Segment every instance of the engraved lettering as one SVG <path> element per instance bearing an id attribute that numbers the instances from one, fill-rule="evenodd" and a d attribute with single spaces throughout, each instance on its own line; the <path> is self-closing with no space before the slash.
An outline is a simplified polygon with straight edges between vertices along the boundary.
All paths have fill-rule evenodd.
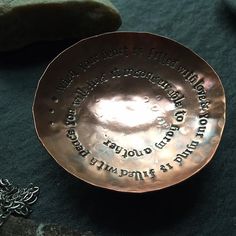
<path id="1" fill-rule="evenodd" d="M 154 94 L 154 97 L 144 94 L 150 102 L 150 109 L 163 115 L 161 109 L 154 110 L 152 102 L 160 101 L 155 96 L 160 96 L 172 102 L 169 112 L 173 117 L 165 119 L 165 117 L 154 117 L 156 127 L 167 128 L 165 135 L 162 139 L 154 140 L 157 142 L 147 147 L 142 147 L 138 146 L 132 147 L 124 147 L 111 138 L 100 142 L 102 147 L 110 152 L 104 152 L 104 155 L 111 152 L 124 159 L 128 159 L 143 158 L 147 155 L 152 158 L 152 151 L 162 152 L 165 147 L 172 144 L 172 139 L 176 136 L 181 137 L 182 131 L 178 132 L 187 118 L 188 112 L 184 107 L 185 103 L 185 92 L 173 83 L 163 78 L 155 70 L 155 73 L 141 68 L 126 67 L 124 68 L 113 68 L 109 71 L 107 77 L 111 80 L 133 78 L 150 82 L 152 87 L 159 90 L 161 95 Z M 207 128 L 208 120 L 210 117 L 209 110 L 211 103 L 207 96 L 207 91 L 204 84 L 208 85 L 208 79 L 181 64 L 181 62 L 156 48 L 151 48 L 148 52 L 148 60 L 152 60 L 152 64 L 159 63 L 158 68 L 166 66 L 172 69 L 182 77 L 183 82 L 188 83 L 187 89 L 191 90 L 197 98 L 198 102 L 198 127 L 193 126 L 195 129 L 195 140 L 191 140 L 182 150 L 178 150 L 170 160 L 173 162 L 159 164 L 159 160 L 155 160 L 158 164 L 155 168 L 159 171 L 165 173 L 171 171 L 176 167 L 172 164 L 182 166 L 185 161 L 191 158 L 191 157 L 200 144 L 199 142 L 205 135 Z M 80 106 L 83 101 L 87 98 L 96 87 L 107 82 L 106 75 L 104 73 L 99 76 L 88 81 L 84 81 L 74 92 L 75 96 L 71 107 L 66 114 L 65 123 L 68 129 L 66 135 L 77 152 L 82 158 L 89 157 L 90 151 L 83 146 L 80 141 L 77 133 L 74 129 L 77 124 L 77 116 L 75 107 Z M 151 168 L 146 168 L 145 170 L 133 169 L 120 169 L 103 160 L 103 161 L 93 157 L 88 162 L 90 167 L 103 174 L 109 174 L 114 175 L 120 178 L 128 178 L 137 181 L 143 181 L 149 178 L 153 178 L 156 176 L 155 169 Z M 116 57 L 122 56 L 128 57 L 129 53 L 134 57 L 145 56 L 143 48 L 136 47 L 129 49 L 126 46 L 118 48 L 109 48 L 96 53 L 81 61 L 77 66 L 82 72 L 86 72 L 95 65 L 100 62 Z M 61 93 L 73 83 L 74 79 L 79 77 L 79 73 L 71 71 L 57 86 L 57 91 Z M 160 159 L 162 162 L 168 153 L 168 152 Z M 179 149 L 178 145 L 174 142 L 174 148 Z M 183 134 L 188 133 L 188 129 L 183 130 Z M 168 123 L 174 120 L 174 124 Z M 153 135 L 153 130 L 149 133 Z"/>
<path id="2" fill-rule="evenodd" d="M 110 140 L 105 141 L 107 142 L 103 142 L 104 145 L 108 146 L 111 142 Z"/>
<path id="3" fill-rule="evenodd" d="M 104 171 L 114 175 L 121 178 L 125 177 L 134 179 L 136 181 L 143 181 L 147 178 L 153 179 L 156 175 L 155 174 L 155 170 L 152 168 L 151 168 L 147 170 L 139 171 L 141 170 L 135 170 L 119 169 L 116 167 L 112 166 L 104 161 L 98 160 L 97 158 L 93 157 L 92 157 L 89 163 L 91 167 L 92 166 L 93 166 L 99 171 Z"/>
<path id="4" fill-rule="evenodd" d="M 151 60 L 157 61 L 159 63 L 163 65 L 170 66 L 168 67 L 175 68 L 178 62 L 176 59 L 171 58 L 167 55 L 168 54 L 161 51 L 159 51 L 155 48 L 151 48 L 148 55 L 148 59 Z"/>
<path id="5" fill-rule="evenodd" d="M 143 152 L 144 151 L 139 151 L 135 149 L 132 150 L 134 151 L 136 156 L 139 157 L 144 155 Z M 145 151 L 144 149 L 145 153 L 147 152 Z"/>
<path id="6" fill-rule="evenodd" d="M 88 57 L 82 61 L 78 64 L 78 68 L 82 70 L 82 72 L 86 72 L 91 68 L 100 62 L 111 59 L 115 57 L 123 56 L 127 57 L 129 56 L 129 52 L 127 47 L 125 46 L 121 46 L 123 47 L 117 48 L 104 49 L 97 53 Z"/>
<path id="7" fill-rule="evenodd" d="M 185 115 L 187 112 L 184 110 L 177 110 L 179 111 L 175 112 L 174 117 L 175 115 L 176 121 L 181 122 L 183 122 Z"/>
<path id="8" fill-rule="evenodd" d="M 123 155 L 121 156 L 125 158 L 127 157 L 127 152 L 129 152 L 125 149 L 123 149 L 124 151 Z"/>
<path id="9" fill-rule="evenodd" d="M 160 165 L 160 170 L 163 172 L 167 172 L 172 169 L 173 169 L 173 166 L 169 163 L 168 163 L 164 165 Z"/>
<path id="10" fill-rule="evenodd" d="M 143 173 L 139 171 L 133 171 L 135 178 L 136 181 L 140 180 L 144 180 L 143 175 Z"/>
<path id="11" fill-rule="evenodd" d="M 177 154 L 174 160 L 176 162 L 181 166 L 182 165 L 184 160 L 186 159 L 192 154 L 199 144 L 199 142 L 198 141 L 194 141 L 194 139 L 191 143 L 191 144 L 186 145 L 187 148 L 181 153 Z"/>
<path id="12" fill-rule="evenodd" d="M 105 170 L 109 172 L 111 172 L 115 174 L 117 174 L 118 173 L 117 168 L 111 166 L 110 167 L 107 163 L 104 169 Z"/>
<path id="13" fill-rule="evenodd" d="M 127 176 L 129 172 L 127 171 L 129 170 L 121 169 L 119 177 Z"/>
<path id="14" fill-rule="evenodd" d="M 84 158 L 88 156 L 90 153 L 90 151 L 86 149 L 85 148 L 80 142 L 78 138 L 78 135 L 76 131 L 72 128 L 71 128 L 67 130 L 67 135 L 68 139 L 70 139 L 72 144 L 77 152 L 78 152 L 78 155 Z"/>
<path id="15" fill-rule="evenodd" d="M 123 148 L 119 146 L 116 146 L 115 151 L 116 154 L 120 154 L 120 152 L 121 152 Z"/>
<path id="16" fill-rule="evenodd" d="M 68 111 L 66 118 L 65 124 L 67 125 L 65 126 L 72 127 L 76 127 L 77 123 L 76 122 L 76 110 L 72 108 L 71 107 Z"/>
<path id="17" fill-rule="evenodd" d="M 144 55 L 143 54 L 143 48 L 139 48 L 135 47 L 133 49 L 133 55 L 138 56 Z"/>
<path id="18" fill-rule="evenodd" d="M 72 84 L 74 80 L 80 77 L 80 75 L 76 72 L 75 72 L 72 70 L 67 73 L 66 77 L 59 81 L 57 85 L 56 86 L 56 90 L 59 94 L 63 94 L 67 88 L 71 87 Z"/>
<path id="19" fill-rule="evenodd" d="M 100 161 L 100 165 L 97 166 L 97 168 L 98 170 L 102 169 L 105 163 L 106 162 Z"/>
<path id="20" fill-rule="evenodd" d="M 151 148 L 145 148 L 144 151 L 147 155 L 148 154 L 152 153 L 152 152 Z"/>
<path id="21" fill-rule="evenodd" d="M 199 127 L 197 128 L 196 137 L 203 138 L 206 130 L 207 128 L 208 121 L 209 115 L 209 113 L 204 111 L 204 112 L 199 114 Z"/>
<path id="22" fill-rule="evenodd" d="M 104 140 L 103 145 L 104 145 L 113 150 L 116 154 L 120 154 L 123 158 L 132 157 L 139 157 L 144 155 L 145 154 L 150 154 L 152 153 L 152 149 L 148 147 L 143 149 L 144 150 L 138 150 L 134 148 L 135 149 L 128 150 L 124 148 L 109 140 L 105 141 Z"/>
<path id="23" fill-rule="evenodd" d="M 167 132 L 166 133 L 166 134 L 162 141 L 157 143 L 155 143 L 155 147 L 159 149 L 164 149 L 162 148 L 166 146 L 169 141 L 170 143 L 171 138 L 174 136 L 174 132 L 179 130 L 179 126 L 178 126 L 174 124 L 172 124 L 169 131 Z"/>
<path id="24" fill-rule="evenodd" d="M 183 107 L 183 101 L 186 97 L 179 91 L 174 89 L 172 84 L 171 84 L 167 81 L 163 79 L 158 75 L 154 75 L 154 73 L 142 70 L 141 69 L 125 68 L 123 69 L 115 68 L 110 71 L 111 74 L 113 79 L 124 77 L 124 78 L 131 77 L 138 79 L 148 79 L 148 81 L 164 90 L 169 99 L 174 102 L 175 106 L 175 107 L 179 108 Z"/>
<path id="25" fill-rule="evenodd" d="M 149 174 L 151 178 L 155 178 L 155 170 L 153 169 L 149 169 Z"/>
<path id="26" fill-rule="evenodd" d="M 93 157 L 90 161 L 89 165 L 90 164 L 91 165 L 95 165 L 96 164 L 98 160 L 97 159 Z"/>
<path id="27" fill-rule="evenodd" d="M 74 106 L 80 106 L 80 105 L 94 89 L 98 84 L 102 84 L 108 81 L 105 79 L 105 75 L 103 72 L 100 77 L 96 77 L 94 80 L 88 81 L 87 81 L 85 86 L 81 87 L 77 87 L 75 93 L 75 97 L 73 103 Z"/>

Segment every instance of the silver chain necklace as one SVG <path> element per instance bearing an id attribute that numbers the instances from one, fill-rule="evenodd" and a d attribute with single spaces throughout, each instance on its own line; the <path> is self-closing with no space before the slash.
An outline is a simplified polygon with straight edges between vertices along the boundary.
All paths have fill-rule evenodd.
<path id="1" fill-rule="evenodd" d="M 29 207 L 36 202 L 38 198 L 39 191 L 39 187 L 35 186 L 31 183 L 28 187 L 24 188 L 20 188 L 17 186 L 12 185 L 7 179 L 0 179 L 0 227 L 1 227 L 11 214 L 19 216 L 27 217 L 32 211 Z"/>

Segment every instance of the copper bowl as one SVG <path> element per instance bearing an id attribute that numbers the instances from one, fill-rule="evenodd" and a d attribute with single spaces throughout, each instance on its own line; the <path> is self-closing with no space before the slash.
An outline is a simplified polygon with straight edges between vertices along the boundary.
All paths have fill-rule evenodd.
<path id="1" fill-rule="evenodd" d="M 100 35 L 83 40 L 70 47 L 57 56 L 49 65 L 41 78 L 37 88 L 33 109 L 35 125 L 38 136 L 44 146 L 58 164 L 73 175 L 93 185 L 113 190 L 125 192 L 144 192 L 162 189 L 180 182 L 190 177 L 204 167 L 212 158 L 220 141 L 225 122 L 225 95 L 221 82 L 215 71 L 202 59 L 191 50 L 168 38 L 148 33 L 126 32 L 114 32 Z"/>

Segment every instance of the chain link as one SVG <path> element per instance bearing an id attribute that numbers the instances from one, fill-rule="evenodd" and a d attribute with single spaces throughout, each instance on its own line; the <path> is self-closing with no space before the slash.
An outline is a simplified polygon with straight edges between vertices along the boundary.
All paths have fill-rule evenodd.
<path id="1" fill-rule="evenodd" d="M 11 214 L 25 217 L 29 215 L 32 211 L 29 207 L 36 202 L 38 198 L 39 191 L 39 187 L 34 186 L 31 182 L 28 187 L 24 188 L 19 188 L 18 186 L 14 186 L 6 179 L 0 179 L 0 227 L 1 227 Z"/>

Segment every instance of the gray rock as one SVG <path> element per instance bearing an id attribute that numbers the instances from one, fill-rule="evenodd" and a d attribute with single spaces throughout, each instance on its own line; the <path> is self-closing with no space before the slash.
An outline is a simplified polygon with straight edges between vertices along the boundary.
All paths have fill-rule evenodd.
<path id="1" fill-rule="evenodd" d="M 121 18 L 118 11 L 109 0 L 0 0 L 0 51 L 6 51 L 20 48 L 32 43 L 40 41 L 50 41 L 68 39 L 80 39 L 89 36 L 118 29 L 121 24 Z"/>

